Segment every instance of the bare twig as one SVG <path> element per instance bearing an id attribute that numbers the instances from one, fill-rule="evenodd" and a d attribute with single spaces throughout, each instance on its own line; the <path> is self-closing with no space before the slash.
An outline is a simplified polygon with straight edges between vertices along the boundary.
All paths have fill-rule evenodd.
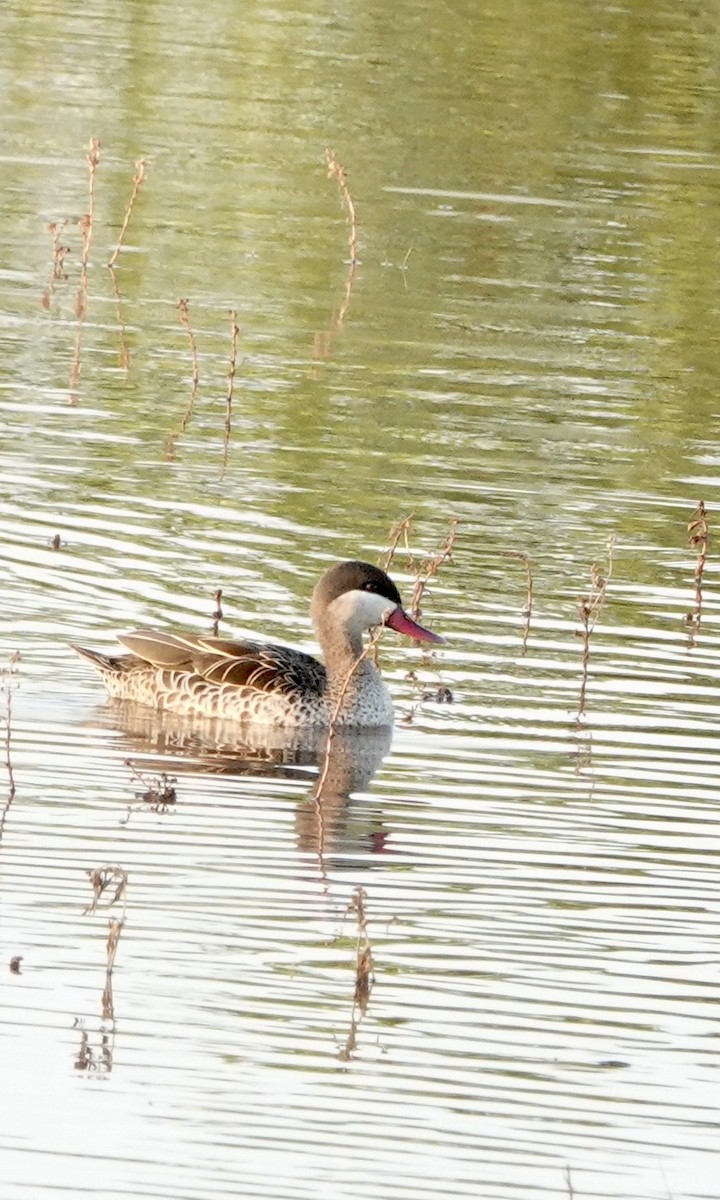
<path id="1" fill-rule="evenodd" d="M 93 899 L 84 914 L 93 914 L 96 910 L 101 897 L 114 884 L 116 889 L 109 901 L 109 907 L 123 899 L 123 912 L 121 918 L 109 918 L 108 923 L 108 934 L 106 942 L 106 967 L 105 984 L 102 995 L 102 1012 L 103 1020 L 114 1021 L 114 1013 L 112 987 L 112 976 L 120 936 L 125 923 L 128 876 L 127 872 L 118 866 L 106 866 L 86 871 L 93 889 Z"/>
<path id="2" fill-rule="evenodd" d="M 184 431 L 192 409 L 192 405 L 197 391 L 199 380 L 199 372 L 197 348 L 195 336 L 189 320 L 188 300 L 180 298 L 177 306 L 181 323 L 187 333 L 190 345 L 192 369 L 191 396 L 190 408 L 186 414 L 180 430 Z"/>
<path id="3" fill-rule="evenodd" d="M 67 274 L 64 269 L 64 260 L 70 249 L 68 246 L 62 244 L 60 239 L 68 220 L 64 219 L 61 223 L 50 222 L 47 226 L 52 240 L 53 266 L 49 281 L 41 298 L 41 304 L 46 310 L 50 307 L 56 281 L 68 279 Z"/>
<path id="4" fill-rule="evenodd" d="M 575 1194 L 573 1187 L 572 1180 L 571 1169 L 569 1165 L 566 1165 L 565 1172 L 565 1181 L 566 1183 L 568 1200 L 574 1200 Z"/>
<path id="5" fill-rule="evenodd" d="M 237 322 L 237 315 L 236 310 L 231 310 L 231 345 L 226 402 L 223 448 L 220 476 L 221 481 L 223 479 L 227 468 L 232 417 L 232 408 L 237 359 L 237 340 L 240 332 Z"/>
<path id="6" fill-rule="evenodd" d="M 119 361 L 119 365 L 122 370 L 127 372 L 130 364 L 130 353 L 126 335 L 126 328 L 122 314 L 121 299 L 115 271 L 113 267 L 109 266 L 112 283 L 113 293 L 116 305 L 116 318 L 119 330 L 120 340 Z"/>
<path id="7" fill-rule="evenodd" d="M 3 837 L 6 818 L 16 793 L 16 788 L 11 753 L 12 729 L 12 698 L 20 656 L 19 652 L 14 652 L 11 657 L 8 665 L 3 672 L 4 680 L 5 705 L 4 722 L 4 743 L 5 765 L 8 781 L 8 792 L 0 814 L 0 843 Z"/>
<path id="8" fill-rule="evenodd" d="M 88 211 L 79 218 L 78 223 L 82 241 L 81 260 L 81 272 L 75 304 L 75 312 L 77 319 L 77 327 L 69 382 L 70 390 L 69 404 L 78 403 L 78 390 L 81 368 L 81 349 L 83 324 L 87 311 L 87 289 L 88 267 L 93 228 L 94 212 L 94 184 L 96 170 L 100 159 L 99 140 L 94 137 L 90 139 L 86 160 L 88 168 Z"/>
<path id="9" fill-rule="evenodd" d="M 533 603 L 533 579 L 530 558 L 526 553 L 513 550 L 505 550 L 500 553 L 506 557 L 518 558 L 523 564 L 525 569 L 527 586 L 526 601 L 522 614 L 524 621 L 521 648 L 521 655 L 526 654 L 528 642 Z"/>
<path id="10" fill-rule="evenodd" d="M 98 138 L 90 137 L 86 160 L 88 167 L 88 210 L 79 223 L 83 239 L 82 258 L 82 268 L 87 269 L 94 216 L 94 186 L 96 170 L 100 160 L 100 143 Z"/>
<path id="11" fill-rule="evenodd" d="M 140 784 L 143 790 L 136 793 L 137 806 L 129 805 L 126 817 L 121 820 L 121 824 L 127 824 L 134 811 L 156 812 L 162 814 L 173 810 L 177 799 L 176 785 L 178 780 L 164 772 L 157 776 L 150 776 L 139 771 L 130 759 L 126 759 L 124 764 Z"/>
<path id="12" fill-rule="evenodd" d="M 688 524 L 688 542 L 691 548 L 696 549 L 698 554 L 694 570 L 695 591 L 694 595 L 695 607 L 685 618 L 689 628 L 689 641 L 691 647 L 701 625 L 703 598 L 702 587 L 704 571 L 710 546 L 710 530 L 706 507 L 703 501 L 699 500 Z"/>
<path id="13" fill-rule="evenodd" d="M 325 154 L 328 171 L 328 178 L 336 178 L 342 201 L 347 211 L 350 228 L 349 238 L 350 260 L 351 264 L 357 263 L 358 257 L 357 224 L 355 207 L 348 187 L 345 168 L 340 164 L 333 149 L 326 148 Z"/>
<path id="14" fill-rule="evenodd" d="M 110 888 L 111 884 L 115 883 L 115 892 L 109 902 L 109 907 L 123 899 L 123 920 L 125 913 L 126 892 L 128 881 L 128 874 L 121 867 L 108 865 L 100 868 L 85 870 L 93 889 L 93 899 L 88 907 L 84 911 L 86 915 L 94 913 L 103 894 Z"/>
<path id="15" fill-rule="evenodd" d="M 379 565 L 384 571 L 388 572 L 391 566 L 400 540 L 404 538 L 406 548 L 409 550 L 408 543 L 408 532 L 415 514 L 412 512 L 403 518 L 392 527 L 388 534 L 389 546 L 379 560 Z"/>
<path id="16" fill-rule="evenodd" d="M 350 305 L 354 280 L 358 259 L 357 224 L 355 207 L 347 183 L 345 170 L 337 159 L 333 150 L 327 148 L 325 154 L 329 177 L 337 180 L 342 202 L 347 210 L 347 218 L 350 226 L 349 241 L 350 258 L 348 270 L 344 285 L 342 301 L 333 315 L 328 328 L 316 334 L 314 342 L 314 352 L 317 358 L 329 358 L 331 352 L 333 338 L 343 327 Z"/>
<path id="17" fill-rule="evenodd" d="M 222 589 L 218 588 L 214 593 L 215 609 L 212 615 L 212 636 L 217 637 L 219 634 L 219 622 L 223 619 L 222 600 Z"/>
<path id="18" fill-rule="evenodd" d="M 345 1044 L 338 1056 L 342 1062 L 350 1060 L 356 1047 L 358 1027 L 367 1010 L 370 994 L 375 981 L 373 952 L 368 932 L 366 907 L 367 895 L 364 888 L 356 887 L 347 910 L 355 913 L 357 925 L 357 934 L 355 964 L 355 984 L 350 1028 Z"/>
<path id="19" fill-rule="evenodd" d="M 113 266 L 120 252 L 129 223 L 133 209 L 140 187 L 144 181 L 146 164 L 145 159 L 138 159 L 135 163 L 135 174 L 133 178 L 133 186 L 131 196 L 125 212 L 122 225 L 116 246 L 108 263 L 109 268 Z"/>
<path id="20" fill-rule="evenodd" d="M 591 566 L 591 579 L 592 587 L 590 592 L 577 598 L 577 607 L 582 630 L 577 634 L 582 638 L 582 661 L 581 684 L 578 706 L 577 720 L 580 721 L 584 715 L 585 710 L 590 650 L 590 639 L 604 604 L 613 568 L 613 553 L 618 538 L 613 534 L 607 541 L 607 565 L 605 577 L 600 574 L 597 563 L 593 562 Z"/>
<path id="21" fill-rule="evenodd" d="M 440 568 L 444 562 L 452 560 L 452 553 L 457 534 L 458 518 L 451 518 L 449 522 L 449 531 L 434 556 L 415 566 L 416 579 L 411 602 L 411 612 L 414 619 L 419 619 L 422 613 L 421 606 L 422 598 L 429 581 L 437 575 Z"/>
<path id="22" fill-rule="evenodd" d="M 193 413 L 199 382 L 199 371 L 196 339 L 189 318 L 189 308 L 187 300 L 181 298 L 177 305 L 180 321 L 188 336 L 190 347 L 192 370 L 190 396 L 180 425 L 176 431 L 169 435 L 167 442 L 167 460 L 173 460 L 177 440 L 185 431 Z"/>

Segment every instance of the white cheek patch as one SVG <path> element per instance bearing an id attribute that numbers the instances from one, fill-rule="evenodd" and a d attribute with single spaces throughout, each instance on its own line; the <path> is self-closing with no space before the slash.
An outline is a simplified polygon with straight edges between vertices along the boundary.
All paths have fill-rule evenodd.
<path id="1" fill-rule="evenodd" d="M 385 619 L 397 606 L 394 602 L 376 593 L 358 589 L 343 593 L 330 604 L 329 609 L 335 620 L 350 631 L 363 631 L 382 623 Z"/>

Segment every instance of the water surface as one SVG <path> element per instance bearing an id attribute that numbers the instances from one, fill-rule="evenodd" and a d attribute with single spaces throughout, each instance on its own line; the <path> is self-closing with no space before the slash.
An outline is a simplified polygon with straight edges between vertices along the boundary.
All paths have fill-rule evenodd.
<path id="1" fill-rule="evenodd" d="M 0 826 L 0 1059 L 9 1097 L 0 1137 L 3 1200 L 53 1200 L 69 1192 L 101 1197 L 431 1198 L 717 1198 L 718 681 L 720 604 L 711 552 L 698 605 L 687 526 L 698 499 L 717 510 L 718 118 L 715 9 L 666 4 L 454 4 L 258 6 L 97 0 L 81 11 L 11 0 L 0 13 L 3 152 L 0 397 L 1 664 L 21 649 L 11 689 L 9 753 L 16 789 Z M 392 525 L 411 511 L 414 558 L 432 555 L 458 517 L 457 548 L 425 596 L 425 616 L 449 643 L 430 657 L 387 633 L 381 655 L 398 714 L 393 738 L 340 739 L 318 800 L 323 745 L 273 745 L 105 705 L 101 686 L 67 644 L 114 647 L 114 630 L 143 625 L 209 630 L 217 588 L 223 589 L 223 629 L 314 648 L 306 603 L 319 572 L 342 557 L 379 558 Z M 363 888 L 376 978 L 364 1015 L 354 1003 L 358 888 Z M 591 639 L 584 702 L 578 596 L 593 596 L 592 563 L 606 579 L 613 536 L 612 573 Z M 343 164 L 358 216 L 359 262 L 352 266 L 342 199 L 325 166 L 326 146 Z M 109 865 L 127 874 L 125 900 L 90 913 L 90 872 Z M 88 208 L 87 146 L 101 139 L 86 282 L 77 220 Z M 147 166 L 114 277 L 107 271 L 140 157 Z M 240 326 L 229 438 L 225 437 L 232 309 Z M 110 996 L 104 992 L 108 920 L 123 918 Z M 184 297 L 197 344 L 199 383 L 191 410 L 191 347 L 176 306 Z M 505 550 L 530 556 L 535 597 L 524 648 L 524 563 Z M 401 544 L 393 574 L 408 597 L 415 573 Z M 49 221 L 69 250 L 55 280 Z M 161 807 L 142 800 L 150 787 L 173 789 Z"/>

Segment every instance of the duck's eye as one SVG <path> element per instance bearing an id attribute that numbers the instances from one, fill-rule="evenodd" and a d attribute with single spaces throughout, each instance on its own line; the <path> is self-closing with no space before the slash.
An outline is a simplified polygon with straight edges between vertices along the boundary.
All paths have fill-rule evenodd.
<path id="1" fill-rule="evenodd" d="M 374 593 L 378 591 L 377 585 L 372 582 L 365 582 L 362 586 L 362 590 L 365 590 L 369 592 L 374 592 Z"/>

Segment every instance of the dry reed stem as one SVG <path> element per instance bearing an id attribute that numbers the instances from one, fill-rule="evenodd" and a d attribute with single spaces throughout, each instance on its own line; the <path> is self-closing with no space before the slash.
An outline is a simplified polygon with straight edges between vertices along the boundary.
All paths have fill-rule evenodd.
<path id="1" fill-rule="evenodd" d="M 173 809 L 177 800 L 177 793 L 176 789 L 177 779 L 164 772 L 156 776 L 151 776 L 138 771 L 131 759 L 127 759 L 124 764 L 131 772 L 135 779 L 139 782 L 143 789 L 135 794 L 139 804 L 135 806 L 129 804 L 126 817 L 121 820 L 121 824 L 127 824 L 134 811 L 156 812 L 162 814 Z"/>
<path id="2" fill-rule="evenodd" d="M 390 530 L 388 534 L 389 546 L 379 561 L 379 565 L 385 572 L 389 572 L 393 560 L 399 543 L 401 538 L 404 538 L 405 545 L 409 550 L 408 543 L 408 532 L 415 514 L 412 512 L 395 524 Z"/>
<path id="3" fill-rule="evenodd" d="M 350 226 L 349 241 L 350 256 L 348 272 L 344 284 L 342 302 L 332 317 L 329 327 L 315 335 L 314 344 L 314 353 L 316 357 L 326 359 L 330 357 L 333 337 L 342 329 L 350 306 L 353 285 L 358 259 L 357 224 L 355 207 L 347 185 L 345 170 L 337 159 L 333 150 L 326 148 L 325 155 L 329 178 L 336 178 L 342 202 L 347 211 L 347 219 Z"/>
<path id="4" fill-rule="evenodd" d="M 416 560 L 410 545 L 410 530 L 415 514 L 411 512 L 395 524 L 388 533 L 389 547 L 379 559 L 379 567 L 388 572 L 402 540 L 408 558 L 407 569 L 415 575 L 415 581 L 411 603 L 411 613 L 417 619 L 421 614 L 420 606 L 423 595 L 429 581 L 436 575 L 444 562 L 452 559 L 452 552 L 457 535 L 458 518 L 452 518 L 449 523 L 449 531 L 435 555 L 424 560 Z M 405 723 L 411 723 L 422 702 L 426 700 L 434 700 L 441 703 L 451 702 L 454 698 L 450 689 L 441 684 L 434 693 L 428 693 L 423 690 L 424 686 L 417 678 L 414 671 L 409 671 L 406 676 L 415 691 L 420 691 L 419 699 L 402 718 Z"/>
<path id="5" fill-rule="evenodd" d="M 126 895 L 128 880 L 128 873 L 118 866 L 108 865 L 100 868 L 89 869 L 85 872 L 89 879 L 93 890 L 93 899 L 84 911 L 85 915 L 94 913 L 102 896 L 115 881 L 116 886 L 114 894 L 108 902 L 110 906 L 123 899 L 123 920 L 125 915 Z"/>
<path id="6" fill-rule="evenodd" d="M 98 138 L 90 137 L 86 159 L 88 167 L 88 211 L 79 221 L 83 242 L 82 253 L 82 267 L 86 270 L 88 263 L 94 216 L 94 186 L 96 170 L 100 160 L 100 143 Z"/>
<path id="7" fill-rule="evenodd" d="M 533 603 L 533 581 L 531 561 L 526 553 L 513 550 L 503 550 L 500 554 L 505 557 L 511 557 L 519 559 L 523 564 L 525 569 L 527 589 L 525 606 L 522 611 L 523 621 L 523 630 L 520 655 L 526 655 L 530 628 Z"/>
<path id="8" fill-rule="evenodd" d="M 231 345 L 226 398 L 223 450 L 221 464 L 220 479 L 223 479 L 227 468 L 231 430 L 234 384 L 237 362 L 237 342 L 240 330 L 237 324 L 237 313 L 233 308 L 230 312 L 231 320 Z"/>
<path id="9" fill-rule="evenodd" d="M 356 262 L 351 262 L 344 284 L 342 302 L 333 315 L 327 329 L 320 331 L 315 334 L 313 351 L 316 358 L 329 359 L 332 351 L 332 344 L 334 336 L 342 330 L 350 305 L 353 285 L 356 268 Z"/>
<path id="10" fill-rule="evenodd" d="M 67 280 L 68 276 L 64 269 L 64 261 L 71 248 L 62 244 L 60 239 L 68 220 L 63 220 L 60 224 L 53 222 L 48 223 L 47 228 L 50 233 L 52 241 L 53 264 L 50 278 L 41 298 L 41 304 L 43 308 L 48 309 L 51 303 L 56 281 Z"/>
<path id="11" fill-rule="evenodd" d="M 109 268 L 116 308 L 116 319 L 118 326 L 120 339 L 119 358 L 119 365 L 121 369 L 127 373 L 130 363 L 130 355 L 126 332 L 126 328 L 122 314 L 121 299 L 116 274 L 114 268 L 110 266 Z"/>
<path id="12" fill-rule="evenodd" d="M 117 243 L 108 263 L 108 267 L 113 267 L 120 252 L 139 190 L 145 178 L 146 162 L 143 158 L 135 161 L 135 173 L 133 179 L 133 186 L 131 196 L 125 212 L 123 221 Z"/>
<path id="13" fill-rule="evenodd" d="M 86 160 L 88 167 L 88 211 L 79 218 L 78 223 L 82 241 L 81 262 L 81 272 L 75 304 L 75 312 L 77 319 L 77 327 L 74 345 L 69 384 L 70 391 L 69 402 L 72 406 L 78 403 L 78 388 L 81 371 L 81 349 L 83 324 L 87 311 L 87 290 L 88 268 L 94 216 L 94 183 L 97 166 L 99 162 L 99 140 L 91 137 Z"/>
<path id="14" fill-rule="evenodd" d="M 341 1061 L 348 1061 L 352 1058 L 357 1042 L 357 1033 L 360 1021 L 365 1016 L 371 992 L 375 981 L 373 952 L 367 926 L 367 911 L 366 907 L 367 893 L 363 887 L 355 887 L 347 912 L 355 912 L 357 927 L 357 934 L 355 960 L 355 981 L 350 1029 L 344 1046 L 338 1056 Z"/>
<path id="15" fill-rule="evenodd" d="M 411 614 L 417 620 L 422 615 L 421 604 L 424 592 L 430 580 L 437 575 L 441 566 L 447 561 L 452 561 L 452 552 L 457 536 L 458 518 L 450 518 L 449 523 L 449 531 L 434 556 L 415 566 L 416 579 L 411 602 Z"/>
<path id="16" fill-rule="evenodd" d="M 694 595 L 695 609 L 686 615 L 686 621 L 690 627 L 690 645 L 694 644 L 694 639 L 699 630 L 702 616 L 703 596 L 702 589 L 703 577 L 710 544 L 710 530 L 706 507 L 703 501 L 699 500 L 688 524 L 687 529 L 689 546 L 699 551 L 694 570 L 695 591 Z"/>
<path id="17" fill-rule="evenodd" d="M 568 1200 L 574 1200 L 575 1194 L 573 1187 L 572 1180 L 571 1169 L 569 1165 L 567 1165 L 564 1172 L 567 1191 Z"/>
<path id="18" fill-rule="evenodd" d="M 121 918 L 108 918 L 108 933 L 106 941 L 106 960 L 105 983 L 102 995 L 102 1012 L 103 1020 L 114 1020 L 114 1012 L 112 986 L 112 975 L 120 936 L 125 923 L 128 875 L 121 867 L 108 866 L 86 871 L 93 889 L 93 899 L 88 907 L 84 910 L 86 915 L 94 913 L 103 894 L 115 883 L 114 895 L 109 900 L 109 906 L 123 900 L 123 912 Z"/>
<path id="19" fill-rule="evenodd" d="M 605 576 L 601 575 L 597 563 L 591 563 L 591 576 L 592 590 L 588 594 L 578 597 L 577 608 L 582 630 L 576 633 L 582 640 L 581 684 L 578 705 L 577 720 L 580 721 L 584 715 L 585 710 L 590 652 L 590 639 L 604 604 L 613 568 L 613 553 L 618 538 L 612 534 L 607 543 L 607 566 Z"/>
<path id="20" fill-rule="evenodd" d="M 188 300 L 180 298 L 177 305 L 180 321 L 188 336 L 190 345 L 192 368 L 191 397 L 190 408 L 186 414 L 180 432 L 184 431 L 192 409 L 199 382 L 199 371 L 196 339 L 189 319 Z"/>
<path id="21" fill-rule="evenodd" d="M 417 620 L 421 614 L 421 603 L 424 592 L 430 580 L 436 576 L 444 562 L 452 560 L 452 552 L 457 536 L 457 528 L 460 518 L 451 518 L 447 535 L 434 555 L 423 560 L 416 559 L 410 547 L 409 535 L 414 513 L 411 513 L 390 529 L 388 537 L 390 543 L 389 548 L 381 558 L 379 564 L 383 570 L 389 571 L 401 538 L 408 557 L 407 570 L 415 575 L 415 581 L 410 609 L 412 616 Z"/>
<path id="22" fill-rule="evenodd" d="M 178 302 L 177 306 L 180 322 L 187 334 L 190 346 L 192 369 L 191 387 L 189 399 L 179 427 L 176 431 L 168 436 L 166 448 L 167 461 L 171 461 L 174 457 L 177 440 L 185 431 L 193 413 L 199 382 L 199 371 L 197 347 L 195 336 L 189 318 L 189 308 L 187 300 L 181 298 Z"/>
<path id="23" fill-rule="evenodd" d="M 326 148 L 325 155 L 328 172 L 328 178 L 335 178 L 338 184 L 342 202 L 347 211 L 347 217 L 350 228 L 349 238 L 350 260 L 352 265 L 356 264 L 358 259 L 357 224 L 355 207 L 347 183 L 346 171 L 337 158 L 334 150 Z"/>
<path id="24" fill-rule="evenodd" d="M 5 699 L 4 728 L 4 736 L 3 740 L 5 764 L 8 782 L 8 791 L 0 815 L 0 843 L 3 837 L 6 818 L 16 793 L 16 787 L 11 752 L 12 730 L 12 695 L 16 682 L 17 667 L 21 657 L 19 652 L 14 652 L 11 656 L 8 666 L 3 670 Z"/>
<path id="25" fill-rule="evenodd" d="M 215 609 L 212 615 L 212 636 L 216 638 L 219 634 L 219 622 L 223 619 L 222 598 L 223 594 L 222 589 L 218 588 L 214 593 Z"/>

